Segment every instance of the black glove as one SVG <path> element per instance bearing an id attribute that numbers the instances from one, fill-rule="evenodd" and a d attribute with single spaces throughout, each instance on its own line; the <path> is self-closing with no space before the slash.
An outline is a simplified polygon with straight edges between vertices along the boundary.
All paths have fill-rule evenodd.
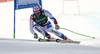
<path id="1" fill-rule="evenodd" d="M 55 24 L 55 28 L 56 30 L 60 29 L 59 25 L 57 24 Z"/>
<path id="2" fill-rule="evenodd" d="M 34 33 L 34 38 L 37 39 L 38 38 L 38 34 L 36 33 Z"/>

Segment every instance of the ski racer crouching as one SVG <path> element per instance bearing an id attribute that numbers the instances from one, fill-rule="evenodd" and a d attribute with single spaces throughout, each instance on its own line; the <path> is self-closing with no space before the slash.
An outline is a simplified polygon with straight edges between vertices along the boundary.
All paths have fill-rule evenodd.
<path id="1" fill-rule="evenodd" d="M 53 37 L 51 37 L 51 35 L 47 33 L 50 32 L 54 34 L 60 38 L 61 38 L 65 40 L 71 40 L 69 39 L 62 33 L 58 31 L 56 31 L 60 28 L 58 24 L 56 18 L 55 20 L 55 16 L 54 18 L 51 13 L 49 11 L 42 9 L 40 5 L 36 3 L 34 3 L 33 8 L 33 12 L 34 12 L 30 17 L 30 30 L 32 34 L 33 34 L 35 39 L 39 38 L 38 37 L 38 34 L 34 32 L 36 31 L 33 30 L 33 28 L 44 36 L 48 38 L 49 39 L 53 39 Z M 55 30 L 56 29 L 55 31 L 51 23 L 48 19 L 48 17 L 54 22 L 55 26 Z M 34 24 L 35 21 L 36 24 Z"/>

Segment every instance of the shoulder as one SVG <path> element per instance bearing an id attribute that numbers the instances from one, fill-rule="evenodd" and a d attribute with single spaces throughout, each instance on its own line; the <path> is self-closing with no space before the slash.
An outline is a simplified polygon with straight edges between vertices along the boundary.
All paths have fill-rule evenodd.
<path id="1" fill-rule="evenodd" d="M 44 10 L 44 13 L 48 15 L 52 15 L 48 10 Z"/>
<path id="2" fill-rule="evenodd" d="M 32 13 L 30 17 L 31 18 L 29 19 L 34 21 L 34 13 Z"/>
<path id="3" fill-rule="evenodd" d="M 49 13 L 49 11 L 47 10 L 42 10 L 46 13 Z"/>
<path id="4" fill-rule="evenodd" d="M 30 18 L 34 18 L 34 13 L 32 13 L 30 17 Z"/>
<path id="5" fill-rule="evenodd" d="M 35 21 L 35 19 L 33 18 L 35 18 L 34 14 L 35 13 L 31 14 L 30 19 L 31 20 Z"/>
<path id="6" fill-rule="evenodd" d="M 31 16 L 34 16 L 34 13 L 32 13 Z"/>

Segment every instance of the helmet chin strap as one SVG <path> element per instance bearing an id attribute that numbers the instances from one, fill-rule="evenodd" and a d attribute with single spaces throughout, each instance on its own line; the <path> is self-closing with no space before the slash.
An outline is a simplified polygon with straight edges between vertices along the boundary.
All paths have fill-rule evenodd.
<path id="1" fill-rule="evenodd" d="M 41 16 L 41 12 L 39 13 L 34 14 L 37 16 L 35 17 L 40 17 Z"/>

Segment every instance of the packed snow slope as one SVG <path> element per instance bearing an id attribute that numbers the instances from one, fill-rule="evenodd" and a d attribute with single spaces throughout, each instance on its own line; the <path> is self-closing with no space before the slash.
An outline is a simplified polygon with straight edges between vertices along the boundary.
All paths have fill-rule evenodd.
<path id="1" fill-rule="evenodd" d="M 25 40 L 19 39 L 6 39 L 0 38 L 0 54 L 100 54 L 100 48 L 91 46 L 87 46 L 75 44 L 69 44 L 65 43 L 61 44 L 63 43 L 49 42 L 39 42 L 35 40 L 27 40 L 23 39 Z"/>

